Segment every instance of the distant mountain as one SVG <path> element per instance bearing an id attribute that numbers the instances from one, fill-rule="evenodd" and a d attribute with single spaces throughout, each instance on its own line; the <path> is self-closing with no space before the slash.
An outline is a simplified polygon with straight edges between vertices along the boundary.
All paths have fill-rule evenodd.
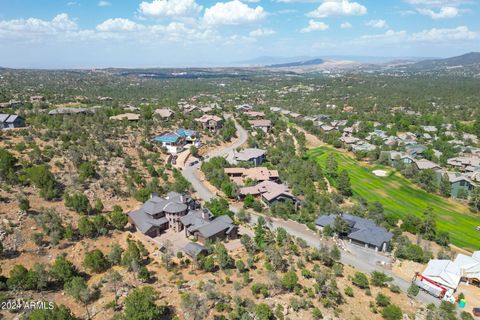
<path id="1" fill-rule="evenodd" d="M 310 60 L 302 61 L 298 61 L 285 63 L 279 64 L 275 64 L 267 66 L 268 67 L 275 68 L 279 68 L 298 67 L 311 66 L 316 65 L 320 65 L 324 63 L 325 61 L 322 59 L 319 58 Z"/>
<path id="2" fill-rule="evenodd" d="M 480 52 L 472 52 L 466 54 L 449 58 L 443 59 L 438 59 L 426 60 L 415 63 L 411 65 L 412 68 L 417 69 L 432 69 L 445 68 L 462 67 L 476 65 L 480 65 Z"/>
<path id="3" fill-rule="evenodd" d="M 232 65 L 239 66 L 267 66 L 277 64 L 282 64 L 315 59 L 316 57 L 303 56 L 289 57 L 262 56 L 253 59 L 241 61 L 233 62 Z"/>

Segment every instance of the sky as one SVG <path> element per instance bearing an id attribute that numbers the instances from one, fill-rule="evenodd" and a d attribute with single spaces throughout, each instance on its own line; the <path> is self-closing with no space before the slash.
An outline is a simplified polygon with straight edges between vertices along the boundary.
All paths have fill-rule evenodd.
<path id="1" fill-rule="evenodd" d="M 368 56 L 379 57 L 447 57 L 480 50 L 480 0 L 474 0 L 143 0 L 1 0 L 0 5 L 0 66 L 19 68 L 70 68 L 226 66 L 264 56 L 275 57 Z"/>

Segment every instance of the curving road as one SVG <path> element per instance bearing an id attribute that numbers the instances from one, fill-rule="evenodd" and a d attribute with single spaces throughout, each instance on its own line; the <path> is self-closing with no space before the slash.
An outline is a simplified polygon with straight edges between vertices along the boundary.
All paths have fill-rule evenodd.
<path id="1" fill-rule="evenodd" d="M 372 250 L 353 245 L 347 244 L 349 252 L 342 251 L 341 262 L 346 265 L 350 265 L 361 272 L 368 273 L 375 271 L 380 271 L 384 272 L 393 278 L 393 283 L 399 286 L 405 293 L 411 283 L 399 277 L 377 264 L 380 261 L 388 261 L 387 257 Z M 309 246 L 319 248 L 322 244 L 322 240 L 318 234 L 309 229 L 304 225 L 291 220 L 284 220 L 270 217 L 266 217 L 267 223 L 270 229 L 274 230 L 280 227 L 284 229 L 291 235 L 303 239 Z M 208 201 L 217 196 L 209 190 L 199 178 L 196 173 L 201 164 L 201 162 L 191 166 L 185 166 L 182 171 L 184 177 L 189 181 L 199 197 L 204 201 Z M 235 125 L 237 130 L 237 138 L 234 143 L 221 149 L 214 150 L 208 154 L 206 158 L 220 156 L 224 156 L 243 145 L 248 140 L 248 132 L 235 121 Z M 437 305 L 441 302 L 439 300 L 421 291 L 416 299 L 427 304 L 433 303 Z M 258 215 L 250 212 L 251 216 L 251 223 L 255 224 L 260 215 Z M 230 210 L 234 212 L 238 212 L 239 208 L 230 205 Z"/>

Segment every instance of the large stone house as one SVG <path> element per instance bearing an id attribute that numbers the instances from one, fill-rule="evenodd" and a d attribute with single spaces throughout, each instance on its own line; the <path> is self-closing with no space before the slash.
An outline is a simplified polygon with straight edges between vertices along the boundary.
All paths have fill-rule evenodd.
<path id="1" fill-rule="evenodd" d="M 198 207 L 197 203 L 188 196 L 174 192 L 169 192 L 165 198 L 154 195 L 138 209 L 130 212 L 129 214 L 129 221 L 141 232 L 151 237 L 157 236 L 167 229 L 172 229 L 179 232 L 183 227 L 180 218 L 186 215 L 191 210 L 197 209 Z"/>
<path id="2" fill-rule="evenodd" d="M 188 196 L 174 192 L 169 192 L 165 198 L 159 197 L 154 195 L 137 210 L 132 211 L 128 214 L 130 223 L 139 231 L 147 236 L 154 237 L 158 236 L 165 231 L 170 229 L 176 232 L 184 231 L 186 237 L 193 237 L 199 242 L 205 244 L 206 241 L 213 241 L 229 239 L 236 239 L 238 234 L 238 228 L 228 216 L 214 217 L 212 213 L 206 208 L 200 209 L 198 204 Z"/>
<path id="3" fill-rule="evenodd" d="M 220 129 L 223 125 L 223 119 L 217 116 L 204 114 L 203 116 L 194 120 L 201 124 L 203 128 L 212 132 L 214 132 Z"/>
<path id="4" fill-rule="evenodd" d="M 239 193 L 240 200 L 249 194 L 255 197 L 259 197 L 267 206 L 270 206 L 277 202 L 285 202 L 290 201 L 296 204 L 297 200 L 286 185 L 278 183 L 271 181 L 263 181 L 254 186 L 240 188 Z"/>

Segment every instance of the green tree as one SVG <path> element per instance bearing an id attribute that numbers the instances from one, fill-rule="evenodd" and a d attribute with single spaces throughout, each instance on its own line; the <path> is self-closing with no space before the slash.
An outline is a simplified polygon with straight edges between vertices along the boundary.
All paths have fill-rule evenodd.
<path id="1" fill-rule="evenodd" d="M 260 216 L 257 221 L 257 223 L 254 228 L 254 241 L 257 247 L 263 250 L 266 244 L 265 242 L 267 240 L 265 239 L 266 235 L 265 226 L 266 222 L 264 218 Z"/>
<path id="2" fill-rule="evenodd" d="M 259 303 L 261 304 L 257 304 L 255 308 L 255 313 L 256 319 L 261 320 L 269 320 L 273 319 L 274 314 L 270 307 L 267 304 L 263 303 Z"/>
<path id="3" fill-rule="evenodd" d="M 121 211 L 117 210 L 114 209 L 110 215 L 110 222 L 115 229 L 119 230 L 123 230 L 127 224 L 128 222 L 128 216 Z"/>
<path id="4" fill-rule="evenodd" d="M 64 283 L 68 281 L 73 277 L 77 275 L 77 270 L 73 264 L 73 263 L 66 259 L 65 255 L 58 255 L 55 260 L 50 270 L 53 277 L 58 281 L 62 283 Z"/>
<path id="5" fill-rule="evenodd" d="M 90 312 L 88 308 L 88 304 L 92 298 L 92 294 L 87 285 L 84 278 L 76 276 L 65 283 L 65 287 L 64 288 L 67 294 L 74 298 L 77 302 L 81 302 L 84 306 L 87 314 L 87 318 L 91 320 Z"/>
<path id="6" fill-rule="evenodd" d="M 30 208 L 30 203 L 28 198 L 26 197 L 20 197 L 18 201 L 19 203 L 19 208 L 21 211 L 22 212 L 27 213 Z"/>
<path id="7" fill-rule="evenodd" d="M 382 313 L 382 317 L 386 320 L 401 320 L 403 316 L 403 313 L 401 309 L 397 306 L 393 304 L 391 304 L 389 305 L 383 309 Z"/>
<path id="8" fill-rule="evenodd" d="M 23 319 L 28 320 L 79 320 L 72 313 L 70 309 L 69 309 L 63 305 L 58 306 L 56 304 L 53 309 L 35 309 L 26 315 L 25 315 Z"/>
<path id="9" fill-rule="evenodd" d="M 292 291 L 298 284 L 298 277 L 295 272 L 291 271 L 290 271 L 286 273 L 285 273 L 281 281 L 282 287 L 287 290 L 290 291 Z"/>
<path id="10" fill-rule="evenodd" d="M 88 214 L 91 210 L 91 206 L 89 201 L 86 195 L 82 193 L 76 193 L 71 196 L 67 194 L 65 197 L 65 205 L 69 208 L 77 212 L 78 213 Z"/>
<path id="11" fill-rule="evenodd" d="M 392 281 L 393 279 L 394 278 L 390 277 L 383 272 L 373 271 L 371 274 L 371 284 L 374 286 L 379 287 L 383 287 L 387 285 L 387 283 Z"/>
<path id="12" fill-rule="evenodd" d="M 390 303 L 391 302 L 389 297 L 381 293 L 378 293 L 375 300 L 377 305 L 380 307 L 385 307 L 389 305 Z"/>
<path id="13" fill-rule="evenodd" d="M 81 217 L 78 223 L 78 227 L 79 233 L 82 237 L 91 238 L 95 237 L 96 235 L 96 230 L 95 226 L 91 220 L 86 217 Z"/>
<path id="14" fill-rule="evenodd" d="M 29 168 L 25 170 L 27 178 L 38 188 L 40 189 L 40 196 L 47 200 L 51 200 L 60 196 L 60 190 L 56 181 L 53 174 L 49 171 L 46 165 L 41 165 L 35 166 Z"/>
<path id="15" fill-rule="evenodd" d="M 475 212 L 479 212 L 480 210 L 480 187 L 476 187 L 471 193 L 469 199 L 469 205 L 471 210 Z"/>
<path id="16" fill-rule="evenodd" d="M 363 273 L 360 272 L 356 272 L 352 280 L 352 283 L 358 287 L 364 289 L 369 288 L 369 282 L 367 276 Z"/>
<path id="17" fill-rule="evenodd" d="M 228 254 L 228 252 L 223 243 L 218 243 L 215 248 L 215 252 L 218 263 L 220 268 L 223 270 L 233 267 L 234 261 Z"/>
<path id="18" fill-rule="evenodd" d="M 448 197 L 452 196 L 451 195 L 451 191 L 452 189 L 450 181 L 447 174 L 445 173 L 446 174 L 442 175 L 440 185 L 440 192 L 443 196 Z"/>
<path id="19" fill-rule="evenodd" d="M 168 310 L 166 307 L 158 306 L 156 303 L 157 297 L 156 293 L 152 287 L 146 286 L 147 287 L 136 288 L 131 291 L 125 300 L 124 305 L 124 311 L 123 318 L 126 320 L 154 320 L 159 319 L 163 316 L 167 314 Z"/>
<path id="20" fill-rule="evenodd" d="M 336 158 L 334 154 L 335 153 L 330 153 L 327 158 L 326 167 L 326 171 L 327 175 L 333 178 L 335 178 L 337 177 L 338 165 Z"/>
<path id="21" fill-rule="evenodd" d="M 409 286 L 409 287 L 407 291 L 408 296 L 412 297 L 416 297 L 420 291 L 419 287 L 413 283 Z"/>
<path id="22" fill-rule="evenodd" d="M 96 249 L 86 253 L 84 258 L 83 265 L 86 268 L 96 273 L 101 273 L 107 270 L 110 266 L 108 261 L 105 257 L 102 251 Z"/>
<path id="23" fill-rule="evenodd" d="M 87 161 L 80 164 L 78 168 L 79 178 L 80 182 L 84 182 L 85 180 L 89 178 L 93 178 L 96 176 L 96 172 L 95 165 L 91 162 Z"/>
<path id="24" fill-rule="evenodd" d="M 0 148 L 0 178 L 1 180 L 10 181 L 14 181 L 17 179 L 15 175 L 15 167 L 17 163 L 17 159 L 9 152 L 6 150 L 2 148 Z"/>
<path id="25" fill-rule="evenodd" d="M 119 265 L 121 262 L 123 250 L 118 244 L 114 244 L 108 256 L 108 260 L 111 265 Z"/>
<path id="26" fill-rule="evenodd" d="M 346 170 L 342 170 L 338 176 L 337 181 L 337 187 L 341 194 L 345 196 L 351 196 L 352 194 L 350 178 L 348 173 Z"/>

